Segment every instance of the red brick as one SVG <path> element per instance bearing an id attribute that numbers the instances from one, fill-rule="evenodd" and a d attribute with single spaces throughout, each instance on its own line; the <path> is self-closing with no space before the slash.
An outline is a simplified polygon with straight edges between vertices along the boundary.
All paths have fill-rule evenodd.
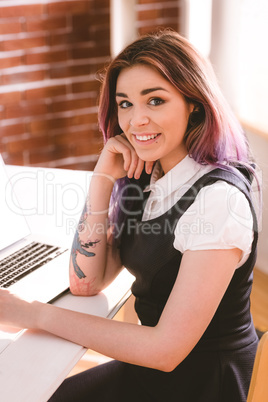
<path id="1" fill-rule="evenodd" d="M 4 104 L 15 103 L 20 102 L 22 99 L 22 93 L 19 91 L 16 91 L 12 92 L 0 93 L 0 104 Z"/>
<path id="2" fill-rule="evenodd" d="M 75 76 L 80 76 L 87 75 L 94 72 L 95 70 L 94 66 L 88 63 L 89 64 L 84 64 L 71 66 L 59 67 L 51 67 L 50 72 L 50 77 L 53 79 L 57 78 L 61 78 Z"/>
<path id="3" fill-rule="evenodd" d="M 58 143 L 56 138 L 54 138 L 55 143 L 56 147 L 57 157 L 62 158 L 72 156 L 72 157 L 91 154 L 99 154 L 103 146 L 102 141 L 96 142 L 98 141 L 92 141 L 91 137 L 90 132 L 87 132 L 87 138 L 83 140 L 80 140 L 80 131 L 78 136 L 74 134 L 67 139 L 66 142 Z"/>
<path id="4" fill-rule="evenodd" d="M 44 118 L 45 119 L 35 120 L 30 121 L 27 126 L 29 132 L 33 134 L 34 133 L 42 132 L 47 131 L 48 133 L 50 129 L 54 127 L 56 129 L 57 127 L 56 122 L 57 120 L 56 119 L 52 119 Z M 60 119 L 60 121 L 63 120 L 65 121 L 67 119 Z"/>
<path id="5" fill-rule="evenodd" d="M 15 21 L 12 19 L 11 21 L 3 22 L 0 21 L 0 33 L 1 35 L 8 34 L 12 34 L 19 33 L 22 31 L 22 27 L 20 22 L 19 19 Z M 1 12 L 1 7 L 0 9 L 0 14 Z"/>
<path id="6" fill-rule="evenodd" d="M 152 10 L 142 10 L 138 12 L 138 21 L 149 20 L 155 19 L 160 17 L 161 15 L 161 9 L 154 9 Z"/>
<path id="7" fill-rule="evenodd" d="M 21 166 L 24 165 L 24 158 L 23 153 L 19 152 L 21 153 L 10 154 L 12 153 L 7 153 L 3 154 L 3 158 L 6 164 L 15 165 Z"/>
<path id="8" fill-rule="evenodd" d="M 43 4 L 32 4 L 28 5 L 14 5 L 6 7 L 1 7 L 0 10 L 0 17 L 4 18 L 15 17 L 25 17 L 35 15 L 42 15 L 44 11 L 44 7 Z"/>
<path id="9" fill-rule="evenodd" d="M 70 119 L 70 124 L 71 126 L 82 125 L 92 123 L 96 123 L 97 121 L 97 113 L 93 113 L 89 114 L 85 114 L 77 115 L 71 118 Z"/>
<path id="10" fill-rule="evenodd" d="M 62 134 L 56 135 L 54 137 L 54 141 L 57 146 L 64 146 L 72 144 L 75 146 L 75 144 L 80 143 L 87 143 L 93 141 L 97 142 L 94 138 L 94 133 L 92 130 L 88 129 L 89 130 L 78 130 L 74 133 L 75 132 L 66 132 Z"/>
<path id="11" fill-rule="evenodd" d="M 37 148 L 37 149 L 40 148 L 51 145 L 49 136 L 48 135 L 44 135 L 40 136 L 32 136 L 30 139 L 11 141 L 7 143 L 7 148 L 8 152 L 12 153 L 21 152 L 22 150 L 26 150 L 30 151 Z"/>
<path id="12" fill-rule="evenodd" d="M 54 145 L 54 148 L 53 153 L 50 158 L 54 161 L 57 160 L 60 162 L 60 160 L 65 158 L 72 157 L 74 156 L 73 151 L 72 144 L 69 144 L 71 145 L 62 148 L 58 146 Z"/>
<path id="13" fill-rule="evenodd" d="M 91 99 L 93 98 L 88 97 L 88 98 L 79 99 L 67 100 L 59 102 L 53 102 L 51 106 L 52 110 L 52 112 L 59 112 L 63 111 L 79 109 L 86 108 L 91 106 L 95 106 L 95 101 Z"/>
<path id="14" fill-rule="evenodd" d="M 25 123 L 17 123 L 19 124 L 7 125 L 3 125 L 0 127 L 0 131 L 1 135 L 2 138 L 10 136 L 16 136 L 22 134 L 26 132 L 26 128 L 24 124 Z"/>
<path id="15" fill-rule="evenodd" d="M 51 46 L 56 46 L 70 44 L 76 44 L 83 43 L 87 42 L 91 40 L 91 38 L 88 28 L 83 30 L 72 31 L 71 33 L 54 33 L 50 34 L 48 38 L 49 44 Z"/>
<path id="16" fill-rule="evenodd" d="M 49 132 L 50 130 L 54 130 L 62 128 L 66 128 L 70 127 L 70 118 L 68 117 L 63 117 L 59 118 L 53 117 L 55 118 L 48 117 L 50 118 L 46 118 L 38 120 L 34 120 L 32 121 L 28 124 L 28 128 L 29 132 L 33 133 L 44 132 Z"/>
<path id="17" fill-rule="evenodd" d="M 75 0 L 73 1 L 65 1 L 53 3 L 49 3 L 47 4 L 47 8 L 48 14 L 76 14 L 83 13 L 89 11 L 91 3 L 91 1 L 89 0 Z"/>
<path id="18" fill-rule="evenodd" d="M 178 17 L 179 13 L 179 11 L 178 7 L 173 7 L 169 8 L 165 8 L 162 10 L 162 14 L 164 18 L 174 18 Z"/>
<path id="19" fill-rule="evenodd" d="M 103 12 L 105 10 L 101 9 L 100 11 L 102 12 L 96 12 L 95 14 L 89 13 L 90 23 L 92 25 L 110 25 L 110 12 L 109 8 L 107 8 L 107 12 Z"/>
<path id="20" fill-rule="evenodd" d="M 90 46 L 90 45 L 88 46 L 81 46 L 83 47 L 78 46 L 71 49 L 71 53 L 72 59 L 87 59 L 91 58 L 96 57 L 96 47 L 94 46 Z"/>
<path id="21" fill-rule="evenodd" d="M 86 141 L 76 142 L 75 150 L 74 151 L 74 155 L 78 155 L 95 154 L 100 154 L 101 151 L 103 146 L 101 140 L 98 144 L 98 142 L 88 141 L 90 140 Z"/>
<path id="22" fill-rule="evenodd" d="M 86 124 L 97 123 L 97 113 L 86 114 L 82 114 L 78 113 L 73 116 L 69 117 L 49 118 L 38 120 L 33 120 L 28 124 L 28 128 L 29 132 L 34 133 L 41 132 L 60 129 L 65 128 L 69 128 L 73 126 L 85 125 Z"/>
<path id="23" fill-rule="evenodd" d="M 0 67 L 1 69 L 5 69 L 7 68 L 19 66 L 23 64 L 23 61 L 22 56 L 9 56 L 5 58 L 0 58 Z"/>
<path id="24" fill-rule="evenodd" d="M 28 18 L 26 21 L 26 29 L 28 32 L 41 31 L 46 31 L 55 30 L 59 29 L 66 28 L 67 24 L 67 21 L 65 16 L 53 17 L 49 17 L 49 18 L 38 16 L 40 17 L 34 18 Z"/>
<path id="25" fill-rule="evenodd" d="M 20 33 L 19 28 L 24 31 L 24 39 L 10 40 L 0 43 L 0 51 L 8 51 L 19 50 L 16 57 L 0 59 L 5 65 L 5 69 L 15 66 L 26 66 L 15 72 L 2 71 L 1 84 L 12 84 L 35 81 L 43 81 L 41 88 L 29 89 L 22 92 L 17 91 L 2 99 L 4 107 L 0 110 L 9 118 L 16 118 L 17 121 L 28 116 L 35 116 L 24 125 L 22 120 L 21 124 L 0 127 L 1 135 L 5 135 L 10 141 L 6 141 L 4 152 L 13 161 L 16 154 L 21 156 L 19 163 L 44 164 L 71 156 L 75 158 L 78 162 L 69 165 L 87 169 L 94 167 L 95 162 L 81 163 L 78 158 L 82 155 L 95 155 L 97 160 L 98 154 L 102 146 L 102 137 L 97 126 L 97 113 L 85 113 L 88 107 L 96 105 L 99 92 L 100 82 L 89 78 L 99 69 L 103 69 L 103 62 L 98 61 L 98 57 L 107 57 L 107 63 L 110 57 L 109 36 L 109 0 L 88 0 L 58 1 L 50 0 L 40 8 L 29 5 L 4 8 L 5 13 L 12 15 L 13 21 L 5 21 L 13 25 L 2 25 L 2 29 L 7 33 Z M 68 83 L 43 87 L 44 79 L 68 78 Z M 19 136 L 23 134 L 29 134 L 31 138 L 27 139 L 20 138 L 15 145 L 11 140 L 11 135 Z M 31 71 L 28 66 L 43 65 L 39 70 Z M 62 50 L 53 51 L 53 45 L 63 45 Z M 79 82 L 69 82 L 72 77 L 79 77 Z M 45 52 L 39 52 L 35 47 L 44 47 Z M 74 99 L 68 97 L 72 92 Z M 0 6 L 0 14 L 4 10 Z M 50 46 L 49 52 L 46 47 Z"/>
<path id="26" fill-rule="evenodd" d="M 150 8 L 146 9 L 142 9 L 142 7 L 138 13 L 138 21 L 147 21 L 145 20 L 151 21 L 152 25 L 156 26 L 156 21 L 153 20 L 161 19 L 160 18 L 164 20 L 162 24 L 168 27 L 170 23 L 177 26 L 178 22 L 177 17 L 178 19 L 178 6 L 171 3 L 167 6 L 163 3 L 153 9 Z"/>
<path id="27" fill-rule="evenodd" d="M 106 8 L 107 9 L 109 10 L 110 4 L 110 0 L 93 0 L 93 4 L 94 10 L 98 10 L 98 9 L 102 11 L 102 10 Z"/>
<path id="28" fill-rule="evenodd" d="M 15 118 L 20 118 L 30 116 L 36 116 L 41 114 L 45 114 L 48 112 L 47 105 L 45 104 L 38 104 L 34 103 L 28 104 L 22 104 L 21 103 L 17 104 L 7 105 L 6 110 L 6 118 L 10 119 Z"/>
<path id="29" fill-rule="evenodd" d="M 73 59 L 79 59 L 94 58 L 98 57 L 107 56 L 110 52 L 110 42 L 106 42 L 108 43 L 103 43 L 98 46 L 91 46 L 89 45 L 85 47 L 85 46 L 78 47 L 80 46 L 78 46 L 71 49 L 71 54 Z"/>
<path id="30" fill-rule="evenodd" d="M 37 88 L 28 90 L 26 90 L 24 96 L 26 100 L 38 99 L 45 98 L 51 98 L 57 96 L 65 95 L 67 93 L 67 89 L 65 85 L 53 85 L 55 86 L 50 86 Z"/>
<path id="31" fill-rule="evenodd" d="M 5 107 L 0 105 L 0 121 L 3 121 L 5 118 Z"/>
<path id="32" fill-rule="evenodd" d="M 0 43 L 0 50 L 3 51 L 11 51 L 21 49 L 31 49 L 35 47 L 41 47 L 46 45 L 46 37 L 44 36 L 39 36 L 37 37 L 27 37 L 20 39 L 4 40 Z"/>
<path id="33" fill-rule="evenodd" d="M 26 82 L 39 81 L 43 80 L 46 76 L 46 72 L 41 70 L 42 71 L 27 71 L 19 73 L 5 74 L 2 77 L 2 81 L 3 85 L 7 85 L 12 84 Z"/>
<path id="34" fill-rule="evenodd" d="M 106 43 L 107 42 L 107 38 L 109 38 L 110 34 L 110 29 L 108 25 L 106 26 L 107 25 L 103 26 L 90 27 L 91 40 L 93 40 L 98 44 L 102 42 L 102 41 Z"/>
<path id="35" fill-rule="evenodd" d="M 72 26 L 74 31 L 77 30 L 86 29 L 90 26 L 89 25 L 91 22 L 90 14 L 86 13 L 84 13 L 82 14 L 72 15 Z M 94 14 L 91 16 L 96 18 Z"/>
<path id="36" fill-rule="evenodd" d="M 78 162 L 76 163 L 74 158 L 74 161 L 75 162 L 64 165 L 60 164 L 60 166 L 59 167 L 63 169 L 79 170 L 86 171 L 93 171 L 96 165 L 98 155 L 96 155 L 96 162 L 93 162 L 89 160 L 88 162 Z M 78 160 L 80 159 L 78 158 L 77 158 Z"/>
<path id="37" fill-rule="evenodd" d="M 160 3 L 164 3 L 164 0 L 138 0 L 138 4 L 147 4 Z"/>
<path id="38" fill-rule="evenodd" d="M 95 25 L 93 26 L 102 25 L 109 25 L 110 23 L 110 17 L 109 12 L 105 13 L 99 14 L 93 13 L 85 14 L 85 13 L 77 15 L 73 15 L 72 20 L 73 29 L 75 30 L 88 29 L 90 26 Z"/>
<path id="39" fill-rule="evenodd" d="M 1 141 L 1 137 L 0 139 L 0 152 L 3 156 L 4 153 L 6 153 L 6 148 L 5 143 L 4 145 Z"/>
<path id="40" fill-rule="evenodd" d="M 36 53 L 29 53 L 25 55 L 25 62 L 27 65 L 42 64 L 46 64 L 69 60 L 68 59 L 69 55 L 67 50 L 63 50 L 61 51 L 51 51 Z"/>
<path id="41" fill-rule="evenodd" d="M 97 91 L 98 94 L 99 92 L 100 86 L 100 82 L 96 80 L 92 81 L 85 81 L 74 83 L 72 85 L 72 92 L 75 93 L 86 92 L 93 91 Z"/>
<path id="42" fill-rule="evenodd" d="M 28 157 L 29 159 L 29 164 L 33 166 L 40 165 L 41 162 L 43 168 L 44 167 L 49 166 L 49 162 L 55 159 L 55 146 L 52 144 L 48 145 L 50 146 L 35 149 L 30 152 Z"/>

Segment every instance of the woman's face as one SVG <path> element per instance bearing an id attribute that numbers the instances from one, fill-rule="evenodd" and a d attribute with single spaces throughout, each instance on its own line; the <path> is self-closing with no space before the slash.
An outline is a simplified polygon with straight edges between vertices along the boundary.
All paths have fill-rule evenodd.
<path id="1" fill-rule="evenodd" d="M 121 128 L 141 159 L 145 161 L 153 161 L 160 160 L 163 171 L 166 173 L 185 157 L 187 153 L 183 138 L 187 128 L 189 115 L 195 106 L 186 102 L 184 98 L 177 89 L 164 78 L 154 69 L 145 65 L 139 64 L 122 70 L 118 77 L 116 89 L 116 100 L 118 107 L 118 120 Z"/>

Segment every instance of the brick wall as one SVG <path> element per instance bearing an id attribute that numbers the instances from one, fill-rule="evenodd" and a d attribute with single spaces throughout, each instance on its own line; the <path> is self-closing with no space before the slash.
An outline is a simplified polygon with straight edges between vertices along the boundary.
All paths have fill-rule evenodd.
<path id="1" fill-rule="evenodd" d="M 162 0 L 137 0 L 137 26 L 139 34 L 143 34 L 154 31 L 158 28 L 165 27 L 171 28 L 176 31 L 180 31 L 179 22 L 179 13 L 181 1 L 175 0 L 176 1 Z"/>
<path id="2" fill-rule="evenodd" d="M 9 0 L 0 2 L 0 150 L 6 163 L 23 165 L 46 166 L 80 169 L 93 169 L 101 149 L 102 137 L 97 126 L 97 101 L 99 90 L 99 83 L 96 79 L 96 72 L 108 62 L 110 57 L 110 29 L 109 0 L 37 0 L 28 5 L 26 1 Z M 137 0 L 137 26 L 139 33 L 151 32 L 162 25 L 178 30 L 179 1 Z"/>

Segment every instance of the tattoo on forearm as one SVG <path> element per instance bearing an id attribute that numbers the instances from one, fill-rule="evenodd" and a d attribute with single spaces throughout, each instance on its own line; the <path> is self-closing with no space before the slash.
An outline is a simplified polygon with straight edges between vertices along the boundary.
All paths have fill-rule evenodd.
<path id="1" fill-rule="evenodd" d="M 85 242 L 81 240 L 79 234 L 84 231 L 86 223 L 85 222 L 89 213 L 87 209 L 87 202 L 86 204 L 79 222 L 78 228 L 75 234 L 72 246 L 71 254 L 74 270 L 79 279 L 83 278 L 87 277 L 86 276 L 79 266 L 77 262 L 77 257 L 78 253 L 87 257 L 91 257 L 96 255 L 94 252 L 87 251 L 86 249 L 93 248 L 101 241 L 97 239 L 93 241 L 89 239 Z"/>
<path id="2" fill-rule="evenodd" d="M 95 288 L 94 283 L 95 285 L 96 277 L 93 277 L 88 283 L 86 278 L 81 278 L 80 280 L 73 270 L 73 272 L 71 273 L 71 277 L 72 287 L 73 291 L 78 293 L 79 294 L 84 295 L 88 295 L 93 289 L 94 291 L 94 293 L 99 293 L 101 289 Z"/>

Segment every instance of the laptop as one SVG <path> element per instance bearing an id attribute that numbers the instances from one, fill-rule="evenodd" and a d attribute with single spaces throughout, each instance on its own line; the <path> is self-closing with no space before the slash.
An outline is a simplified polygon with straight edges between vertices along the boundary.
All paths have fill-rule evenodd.
<path id="1" fill-rule="evenodd" d="M 0 287 L 8 289 L 26 300 L 30 301 L 37 300 L 43 302 L 51 302 L 67 291 L 69 287 L 69 254 L 68 249 L 53 243 L 50 239 L 31 233 L 22 209 L 18 210 L 18 200 L 12 189 L 5 167 L 3 159 L 0 154 L 0 220 L 1 224 L 0 241 Z M 12 191 L 13 200 L 15 200 L 16 208 L 12 208 L 12 205 L 8 205 L 6 198 L 6 191 Z M 3 332 L 0 336 L 0 353 L 1 351 L 1 345 L 4 337 Z"/>

